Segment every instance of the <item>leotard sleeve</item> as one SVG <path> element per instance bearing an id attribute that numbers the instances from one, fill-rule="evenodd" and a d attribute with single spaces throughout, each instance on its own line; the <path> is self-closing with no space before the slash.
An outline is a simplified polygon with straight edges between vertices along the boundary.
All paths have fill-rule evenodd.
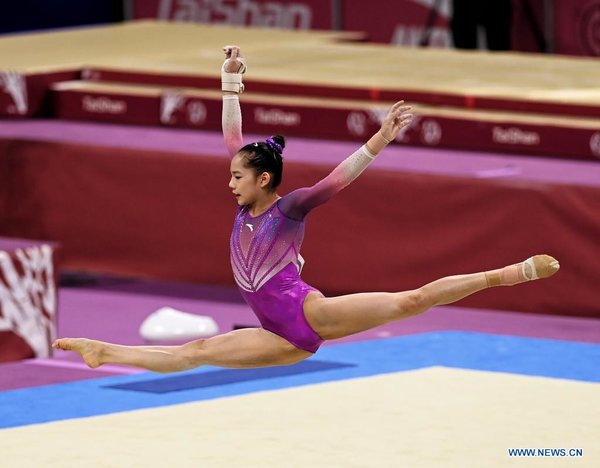
<path id="1" fill-rule="evenodd" d="M 285 215 L 293 219 L 301 220 L 314 208 L 326 202 L 348 185 L 362 173 L 370 163 L 374 160 L 375 156 L 364 145 L 343 161 L 326 177 L 311 187 L 306 187 L 295 190 L 282 198 L 279 202 L 279 208 Z"/>
<path id="2" fill-rule="evenodd" d="M 223 94 L 222 117 L 222 129 L 225 142 L 230 157 L 232 157 L 243 147 L 242 124 L 242 120 L 239 96 L 235 94 Z"/>

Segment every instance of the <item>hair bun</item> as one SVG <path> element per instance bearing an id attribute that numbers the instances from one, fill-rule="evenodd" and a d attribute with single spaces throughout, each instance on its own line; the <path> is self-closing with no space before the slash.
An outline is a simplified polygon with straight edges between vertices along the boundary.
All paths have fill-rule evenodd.
<path id="1" fill-rule="evenodd" d="M 280 135 L 276 135 L 272 137 L 282 148 L 283 150 L 285 147 L 285 140 L 284 136 Z"/>
<path id="2" fill-rule="evenodd" d="M 282 154 L 285 147 L 285 138 L 280 135 L 276 135 L 269 138 L 265 141 L 266 145 L 273 151 L 277 153 Z"/>

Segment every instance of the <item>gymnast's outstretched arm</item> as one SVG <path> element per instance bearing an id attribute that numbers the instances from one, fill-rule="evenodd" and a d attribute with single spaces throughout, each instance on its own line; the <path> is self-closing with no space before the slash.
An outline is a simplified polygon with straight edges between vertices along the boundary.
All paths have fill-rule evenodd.
<path id="1" fill-rule="evenodd" d="M 385 118 L 379 131 L 370 138 L 368 142 L 344 160 L 326 177 L 311 187 L 306 187 L 295 190 L 283 198 L 280 202 L 280 209 L 288 216 L 294 219 L 302 219 L 311 210 L 327 201 L 357 178 L 375 158 L 397 135 L 400 129 L 410 124 L 412 115 L 407 113 L 411 108 L 403 105 L 405 101 L 399 101 L 393 105 Z"/>
<path id="2" fill-rule="evenodd" d="M 221 71 L 222 75 L 222 89 L 223 93 L 222 116 L 222 129 L 226 147 L 230 156 L 233 157 L 243 145 L 241 107 L 240 109 L 239 94 L 243 93 L 242 75 L 246 69 L 245 61 L 241 55 L 240 47 L 232 45 L 223 47 L 226 57 Z"/>

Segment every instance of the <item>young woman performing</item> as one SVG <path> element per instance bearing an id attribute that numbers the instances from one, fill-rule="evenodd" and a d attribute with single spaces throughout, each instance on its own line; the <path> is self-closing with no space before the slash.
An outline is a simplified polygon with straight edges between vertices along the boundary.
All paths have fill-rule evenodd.
<path id="1" fill-rule="evenodd" d="M 355 179 L 397 135 L 402 128 L 410 124 L 411 116 L 401 100 L 392 106 L 378 131 L 360 148 L 344 160 L 326 177 L 311 187 L 300 188 L 282 197 L 276 191 L 282 177 L 284 138 L 277 136 L 243 146 L 239 95 L 243 90 L 242 76 L 246 68 L 237 46 L 225 46 L 226 59 L 222 69 L 223 109 L 222 125 L 226 146 L 231 157 L 229 186 L 239 205 L 230 241 L 231 261 L 234 277 L 242 295 L 258 317 L 262 328 L 237 330 L 206 339 L 200 339 L 178 346 L 126 346 L 92 340 L 66 338 L 55 340 L 54 348 L 78 352 L 91 368 L 107 363 L 131 365 L 158 372 L 177 372 L 205 365 L 233 368 L 244 368 L 287 365 L 306 359 L 315 353 L 324 340 L 340 338 L 394 321 L 420 314 L 434 306 L 452 303 L 483 289 L 500 286 L 507 286 L 551 276 L 559 270 L 559 262 L 547 255 L 537 255 L 520 263 L 489 271 L 441 278 L 414 290 L 390 293 L 360 293 L 328 298 L 300 278 L 301 257 L 299 253 L 303 238 L 305 218 L 312 210 L 326 202 Z"/>

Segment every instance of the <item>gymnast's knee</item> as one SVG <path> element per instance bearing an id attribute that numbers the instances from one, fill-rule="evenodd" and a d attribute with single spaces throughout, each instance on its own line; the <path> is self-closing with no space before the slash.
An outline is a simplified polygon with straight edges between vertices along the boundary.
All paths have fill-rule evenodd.
<path id="1" fill-rule="evenodd" d="M 418 288 L 418 289 L 397 293 L 398 314 L 402 317 L 410 316 L 422 313 L 429 309 L 433 304 L 431 299 L 427 293 L 423 288 Z"/>
<path id="2" fill-rule="evenodd" d="M 179 368 L 180 371 L 189 370 L 200 366 L 207 363 L 209 358 L 204 344 L 206 340 L 204 339 L 199 339 L 184 344 L 176 348 L 174 353 L 176 357 L 176 364 Z"/>

